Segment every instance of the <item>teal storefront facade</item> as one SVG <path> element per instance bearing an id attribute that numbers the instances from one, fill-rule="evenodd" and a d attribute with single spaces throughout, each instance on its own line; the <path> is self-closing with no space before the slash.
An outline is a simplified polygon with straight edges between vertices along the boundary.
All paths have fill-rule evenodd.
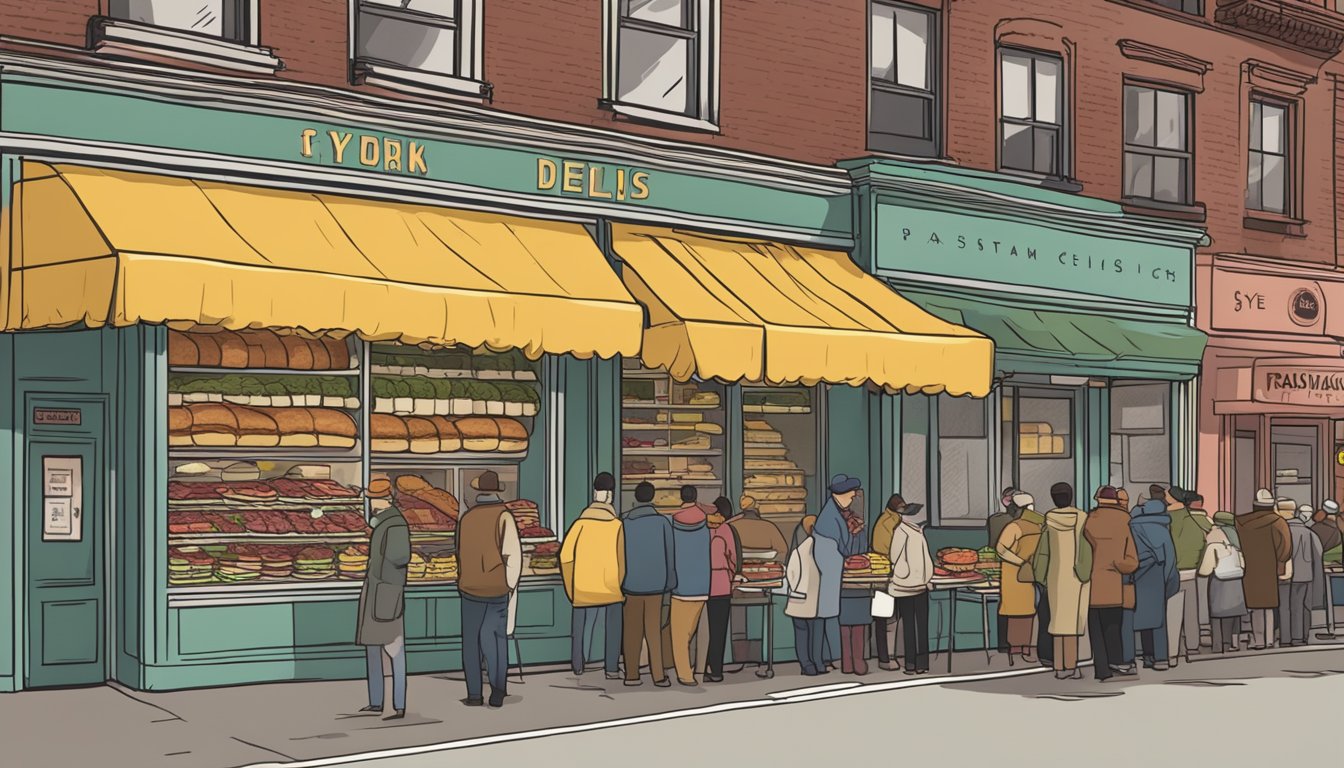
<path id="1" fill-rule="evenodd" d="M 208 76 L 192 84 L 148 71 L 134 73 L 13 55 L 0 76 L 0 200 L 11 235 L 27 224 L 14 198 L 18 183 L 47 167 L 76 167 L 478 211 L 583 225 L 608 262 L 616 262 L 608 241 L 612 222 L 682 228 L 842 250 L 853 248 L 850 183 L 846 173 L 482 113 L 445 113 L 313 89 L 263 90 Z M 0 333 L 1 401 L 0 487 L 7 489 L 0 539 L 9 566 L 0 575 L 0 613 L 13 621 L 0 638 L 0 691 L 115 681 L 145 691 L 289 680 L 362 677 L 364 652 L 353 644 L 359 583 L 172 586 L 169 484 L 202 449 L 176 453 L 170 444 L 171 383 L 184 371 L 169 363 L 172 332 L 158 324 L 22 329 L 26 296 L 7 273 L 3 311 L 14 331 Z M 593 473 L 621 468 L 621 361 L 546 355 L 536 366 L 540 404 L 525 457 L 509 465 L 517 474 L 517 495 L 537 501 L 543 524 L 561 534 L 585 506 Z M 898 421 L 898 399 L 862 388 L 820 385 L 817 423 L 817 476 L 844 470 L 876 489 L 893 487 L 898 466 L 889 438 Z M 461 668 L 457 594 L 451 584 L 410 584 L 405 628 L 411 673 Z M 520 588 L 516 637 L 524 664 L 558 663 L 569 659 L 570 606 L 556 575 L 531 575 Z M 52 522 L 71 508 L 53 500 L 53 460 L 77 458 L 77 539 Z M 739 412 L 730 412 L 725 493 L 743 489 Z M 361 445 L 344 457 L 352 477 L 366 478 L 379 462 L 369 454 L 369 420 L 355 413 Z M 355 369 L 346 373 L 370 401 L 370 345 L 351 340 Z M 780 604 L 774 641 L 777 661 L 793 657 Z M 745 634 L 760 638 L 761 616 L 752 613 Z M 867 498 L 873 516 L 886 495 L 874 491 Z M 738 384 L 729 384 L 728 404 L 742 402 Z M 402 162 L 389 161 L 394 143 Z M 238 460 L 243 449 L 220 452 Z M 286 458 L 276 450 L 257 458 Z"/>

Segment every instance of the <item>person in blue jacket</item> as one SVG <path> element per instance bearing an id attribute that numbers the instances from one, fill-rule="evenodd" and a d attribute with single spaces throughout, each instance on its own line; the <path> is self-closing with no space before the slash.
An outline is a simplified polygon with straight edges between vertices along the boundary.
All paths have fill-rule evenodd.
<path id="1" fill-rule="evenodd" d="M 655 494 L 654 485 L 642 481 L 634 491 L 636 505 L 623 516 L 626 568 L 622 588 L 625 598 L 623 612 L 625 670 L 624 685 L 639 686 L 641 649 L 647 647 L 651 674 L 656 687 L 666 687 L 671 684 L 666 675 L 661 638 L 661 621 L 664 598 L 677 585 L 673 527 L 669 518 L 659 513 L 652 504 Z"/>
<path id="2" fill-rule="evenodd" d="M 1171 519 L 1167 512 L 1164 489 L 1154 485 L 1150 490 L 1151 498 L 1133 510 L 1131 517 L 1131 525 L 1140 564 L 1134 575 L 1136 598 L 1133 623 L 1134 629 L 1140 632 L 1144 659 L 1144 667 L 1160 671 L 1169 669 L 1170 652 L 1166 629 L 1167 601 L 1180 591 L 1179 576 L 1176 566 L 1175 546 L 1170 529 Z"/>
<path id="3" fill-rule="evenodd" d="M 819 515 L 813 530 L 813 552 L 820 578 L 818 586 L 817 618 L 825 622 L 829 661 L 840 655 L 846 673 L 856 673 L 861 667 L 854 662 L 853 623 L 842 621 L 842 581 L 844 561 L 847 557 L 864 552 L 866 537 L 862 535 L 862 518 L 851 510 L 862 483 L 859 479 L 841 473 L 832 478 L 828 488 L 830 494 Z M 860 608 L 856 598 L 849 597 L 852 613 Z M 864 627 L 870 621 L 865 616 Z"/>
<path id="4" fill-rule="evenodd" d="M 691 486 L 684 486 L 681 493 L 683 507 L 672 515 L 674 567 L 676 580 L 672 588 L 670 620 L 671 649 L 679 683 L 686 686 L 696 686 L 691 646 L 697 632 L 700 618 L 709 598 L 711 583 L 710 532 L 707 522 L 707 509 L 697 501 L 697 489 Z"/>

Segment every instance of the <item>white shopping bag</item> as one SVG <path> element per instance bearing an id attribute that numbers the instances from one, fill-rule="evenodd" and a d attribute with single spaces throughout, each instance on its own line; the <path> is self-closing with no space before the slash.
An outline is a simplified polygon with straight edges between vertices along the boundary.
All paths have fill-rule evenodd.
<path id="1" fill-rule="evenodd" d="M 894 598 L 885 592 L 881 591 L 876 591 L 873 596 L 871 604 L 871 615 L 876 618 L 893 618 L 895 607 Z"/>

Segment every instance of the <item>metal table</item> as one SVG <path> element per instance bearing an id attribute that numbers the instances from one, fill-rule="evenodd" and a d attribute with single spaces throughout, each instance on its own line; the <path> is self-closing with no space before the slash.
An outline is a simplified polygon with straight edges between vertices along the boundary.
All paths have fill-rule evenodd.
<path id="1" fill-rule="evenodd" d="M 782 584 L 778 582 L 757 584 L 741 584 L 736 587 L 730 599 L 733 606 L 760 607 L 764 613 L 762 628 L 762 654 L 764 658 L 765 668 L 760 670 L 759 665 L 755 675 L 761 678 L 769 679 L 774 677 L 773 662 L 773 630 L 775 590 L 782 588 Z"/>
<path id="2" fill-rule="evenodd" d="M 982 625 L 983 643 L 988 660 L 990 651 L 989 634 L 988 608 L 991 597 L 997 599 L 997 590 L 990 589 L 988 580 L 960 583 L 948 581 L 934 583 L 931 591 L 944 591 L 949 593 L 949 616 L 947 636 L 947 674 L 952 674 L 955 649 L 957 606 L 963 594 L 971 596 L 974 601 L 980 604 L 982 612 Z"/>

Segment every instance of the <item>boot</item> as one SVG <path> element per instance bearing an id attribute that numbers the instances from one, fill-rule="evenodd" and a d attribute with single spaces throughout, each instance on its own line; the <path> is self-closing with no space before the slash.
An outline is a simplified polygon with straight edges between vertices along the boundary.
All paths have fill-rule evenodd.
<path id="1" fill-rule="evenodd" d="M 862 676 L 868 674 L 869 669 L 866 659 L 866 627 L 861 625 L 852 627 L 851 643 L 852 649 L 854 671 L 857 675 Z"/>
<path id="2" fill-rule="evenodd" d="M 841 642 L 841 652 L 842 670 L 843 674 L 853 674 L 855 670 L 852 639 L 852 633 L 853 627 L 845 626 L 840 626 Z"/>

